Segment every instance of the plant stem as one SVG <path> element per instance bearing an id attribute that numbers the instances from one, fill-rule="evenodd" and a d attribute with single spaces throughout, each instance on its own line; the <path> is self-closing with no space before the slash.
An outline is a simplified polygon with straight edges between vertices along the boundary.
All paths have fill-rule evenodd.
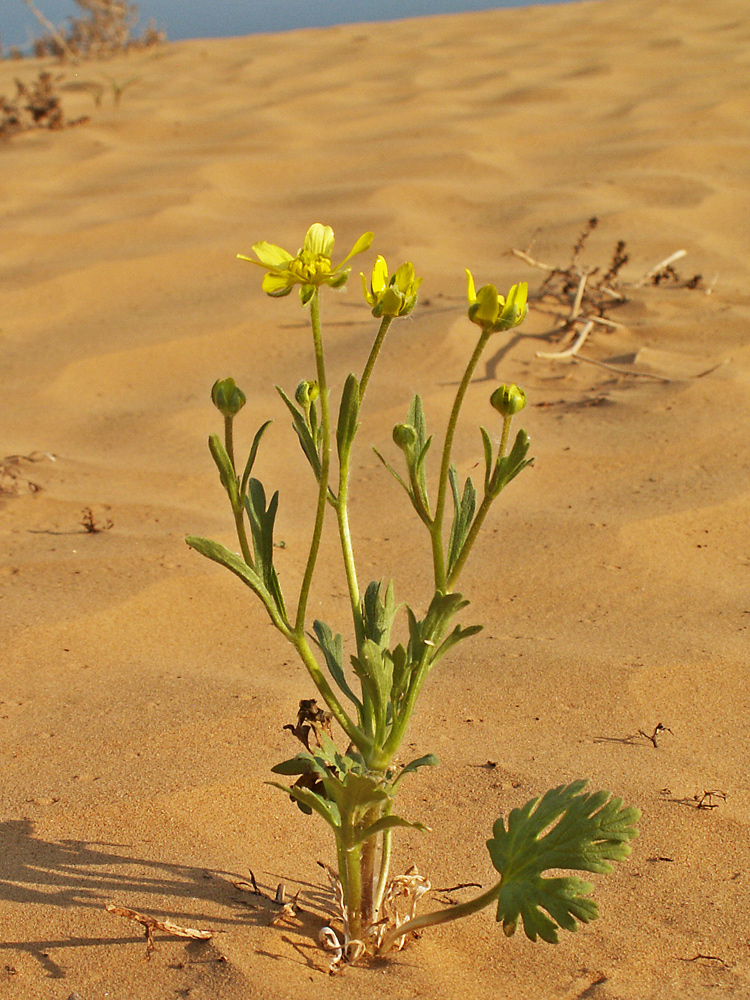
<path id="1" fill-rule="evenodd" d="M 340 455 L 338 491 L 336 509 L 340 540 L 348 588 L 357 647 L 358 651 L 364 638 L 360 608 L 360 596 L 349 524 L 348 508 L 349 468 L 350 449 Z"/>
<path id="2" fill-rule="evenodd" d="M 247 536 L 244 519 L 243 497 L 239 496 L 240 504 L 239 509 L 235 509 L 233 504 L 233 512 L 238 539 L 243 557 L 247 565 L 254 567 Z M 225 415 L 224 419 L 225 441 L 225 448 L 236 480 L 237 478 L 234 455 L 233 432 L 233 416 Z"/>
<path id="3" fill-rule="evenodd" d="M 448 922 L 468 916 L 492 904 L 498 897 L 502 883 L 501 881 L 484 893 L 467 902 L 422 915 L 407 921 L 386 934 L 380 946 L 379 953 L 384 954 L 400 937 L 422 928 Z"/>
<path id="4" fill-rule="evenodd" d="M 357 726 L 348 716 L 322 672 L 320 668 L 304 633 L 300 634 L 294 631 L 287 636 L 296 649 L 306 668 L 332 714 L 342 729 L 353 743 L 366 755 L 372 750 L 372 742 Z"/>
<path id="5" fill-rule="evenodd" d="M 318 292 L 316 288 L 310 301 L 311 317 L 317 376 L 320 394 L 322 441 L 321 469 L 315 523 L 307 562 L 299 597 L 296 617 L 291 639 L 311 677 L 334 717 L 351 741 L 365 753 L 371 749 L 370 742 L 348 716 L 322 672 L 305 636 L 305 617 L 315 566 L 320 545 L 329 489 L 330 451 L 330 411 L 323 351 Z"/>
<path id="6" fill-rule="evenodd" d="M 382 344 L 388 329 L 393 319 L 393 316 L 383 316 L 381 322 L 380 326 L 361 377 L 359 385 L 360 389 L 359 395 L 361 403 L 363 397 Z"/>
<path id="7" fill-rule="evenodd" d="M 326 509 L 329 480 L 330 460 L 330 417 L 329 402 L 322 342 L 318 291 L 316 287 L 310 300 L 310 312 L 318 383 L 320 392 L 322 441 L 321 469 L 315 523 L 306 567 L 300 592 L 295 623 L 295 630 L 298 635 L 303 636 L 307 604 L 321 539 Z"/>
<path id="8" fill-rule="evenodd" d="M 382 839 L 380 863 L 380 871 L 374 899 L 373 910 L 373 915 L 376 919 L 379 917 L 388 880 L 391 856 L 392 844 L 392 830 L 385 830 L 382 835 Z M 382 815 L 388 815 L 391 810 L 390 802 Z"/>
<path id="9" fill-rule="evenodd" d="M 483 330 L 472 354 L 458 389 L 448 423 L 443 449 L 439 478 L 437 503 L 431 531 L 433 552 L 433 560 L 436 590 L 446 594 L 448 584 L 446 579 L 445 560 L 442 533 L 452 447 L 460 410 L 468 387 L 477 364 L 491 334 L 491 330 Z"/>
<path id="10" fill-rule="evenodd" d="M 472 549 L 478 534 L 493 502 L 497 497 L 497 493 L 489 493 L 485 489 L 485 495 L 467 536 L 458 558 L 447 581 L 447 587 L 452 588 L 459 576 Z M 505 456 L 513 416 L 506 415 L 503 419 L 503 426 L 497 461 L 498 462 Z"/>

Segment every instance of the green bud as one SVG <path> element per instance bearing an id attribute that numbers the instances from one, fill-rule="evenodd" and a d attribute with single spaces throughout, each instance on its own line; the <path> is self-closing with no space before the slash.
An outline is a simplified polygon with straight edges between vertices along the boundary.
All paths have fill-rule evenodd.
<path id="1" fill-rule="evenodd" d="M 417 434 L 415 428 L 409 424 L 396 424 L 393 430 L 393 439 L 396 445 L 403 450 L 413 447 L 417 439 Z"/>
<path id="2" fill-rule="evenodd" d="M 238 388 L 232 378 L 217 380 L 212 387 L 211 396 L 212 401 L 219 411 L 226 417 L 234 417 L 245 404 L 246 400 L 245 394 Z"/>
<path id="3" fill-rule="evenodd" d="M 299 383 L 295 392 L 295 398 L 298 404 L 307 412 L 312 403 L 319 397 L 319 387 L 317 381 L 308 381 L 304 380 Z"/>
<path id="4" fill-rule="evenodd" d="M 502 384 L 493 392 L 490 398 L 490 402 L 493 408 L 505 417 L 511 416 L 521 411 L 526 405 L 526 394 L 524 390 L 515 384 Z"/>

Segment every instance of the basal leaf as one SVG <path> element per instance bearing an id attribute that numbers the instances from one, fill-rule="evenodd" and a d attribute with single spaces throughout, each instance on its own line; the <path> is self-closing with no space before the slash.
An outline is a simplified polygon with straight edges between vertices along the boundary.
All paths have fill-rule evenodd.
<path id="1" fill-rule="evenodd" d="M 622 800 L 605 791 L 590 793 L 582 792 L 587 782 L 580 780 L 550 790 L 541 798 L 532 799 L 521 808 L 512 810 L 506 825 L 501 817 L 493 826 L 494 837 L 487 842 L 493 865 L 502 876 L 496 915 L 508 937 L 515 932 L 520 917 L 527 937 L 557 943 L 557 929 L 576 930 L 576 921 L 588 922 L 597 916 L 597 904 L 586 897 L 593 887 L 577 877 L 545 878 L 541 874 L 548 869 L 567 869 L 603 873 L 613 870 L 610 862 L 622 860 L 630 854 L 629 841 L 637 835 L 635 825 L 640 815 L 639 809 L 622 806 Z"/>
<path id="2" fill-rule="evenodd" d="M 361 843 L 373 836 L 390 829 L 401 827 L 416 829 L 422 832 L 429 832 L 430 828 L 419 822 L 411 822 L 397 816 L 391 815 L 387 815 L 382 817 L 365 829 L 358 833 L 353 843 Z"/>
<path id="3" fill-rule="evenodd" d="M 426 766 L 435 766 L 439 765 L 439 758 L 434 754 L 430 753 L 412 761 L 402 768 L 393 782 L 393 788 L 406 774 L 415 772 L 420 768 Z"/>
<path id="4" fill-rule="evenodd" d="M 340 816 L 336 804 L 327 800 L 309 789 L 298 786 L 286 786 L 277 782 L 270 781 L 265 783 L 284 791 L 299 802 L 316 812 L 337 832 L 340 828 Z"/>

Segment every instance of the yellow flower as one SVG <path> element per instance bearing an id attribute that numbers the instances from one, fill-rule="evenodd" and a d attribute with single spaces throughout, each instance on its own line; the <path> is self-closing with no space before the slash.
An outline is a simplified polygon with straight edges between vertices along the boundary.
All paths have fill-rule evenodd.
<path id="1" fill-rule="evenodd" d="M 469 303 L 468 314 L 470 320 L 484 329 L 494 332 L 510 329 L 521 324 L 525 318 L 527 311 L 527 300 L 528 288 L 527 283 L 523 282 L 512 286 L 506 299 L 500 295 L 494 285 L 485 285 L 476 292 L 471 272 L 467 268 L 467 295 Z"/>
<path id="2" fill-rule="evenodd" d="M 409 262 L 403 263 L 389 280 L 387 263 L 382 256 L 378 256 L 373 267 L 369 289 L 364 273 L 361 276 L 365 298 L 372 307 L 372 312 L 375 317 L 388 316 L 393 317 L 409 315 L 417 301 L 417 292 L 423 278 L 416 278 L 413 265 Z"/>
<path id="3" fill-rule="evenodd" d="M 262 267 L 267 271 L 262 284 L 263 289 L 269 296 L 280 297 L 288 295 L 295 284 L 301 285 L 300 296 L 304 304 L 312 297 L 315 288 L 325 284 L 338 288 L 345 285 L 350 269 L 342 267 L 350 258 L 368 249 L 374 237 L 373 233 L 365 233 L 357 242 L 346 258 L 334 266 L 331 259 L 334 243 L 334 234 L 331 227 L 315 223 L 308 230 L 303 245 L 294 256 L 279 246 L 263 241 L 255 243 L 252 248 L 258 261 L 238 253 L 237 257 Z"/>

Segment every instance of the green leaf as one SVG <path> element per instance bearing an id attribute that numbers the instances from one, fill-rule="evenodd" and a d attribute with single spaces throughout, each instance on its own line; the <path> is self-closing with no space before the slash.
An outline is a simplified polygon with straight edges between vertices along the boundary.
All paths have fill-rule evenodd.
<path id="1" fill-rule="evenodd" d="M 430 753 L 412 761 L 403 768 L 394 779 L 392 787 L 395 787 L 400 780 L 408 773 L 414 773 L 420 768 L 426 766 L 439 766 L 439 758 L 434 754 Z"/>
<path id="2" fill-rule="evenodd" d="M 550 943 L 558 943 L 558 928 L 573 931 L 577 928 L 576 920 L 586 923 L 596 918 L 598 911 L 596 902 L 585 897 L 594 887 L 577 877 L 543 878 L 541 873 L 550 869 L 568 869 L 605 874 L 613 869 L 609 862 L 624 860 L 632 851 L 627 842 L 637 836 L 635 825 L 640 815 L 639 809 L 622 806 L 622 800 L 605 791 L 585 793 L 586 780 L 579 780 L 550 790 L 543 797 L 532 799 L 521 808 L 512 810 L 506 825 L 501 817 L 493 826 L 494 837 L 487 844 L 493 865 L 502 876 L 498 899 L 497 920 L 502 922 L 505 936 L 512 936 L 521 917 L 526 936 L 534 941 L 539 937 Z"/>
<path id="3" fill-rule="evenodd" d="M 365 636 L 373 641 L 382 649 L 386 647 L 389 641 L 393 621 L 397 610 L 394 598 L 394 589 L 392 581 L 388 583 L 383 599 L 380 595 L 383 581 L 372 581 L 368 586 L 363 597 L 361 610 L 364 632 Z"/>
<path id="4" fill-rule="evenodd" d="M 454 516 L 450 536 L 448 555 L 448 577 L 459 558 L 470 529 L 476 509 L 476 493 L 471 477 L 467 478 L 464 488 L 463 497 L 459 493 L 458 479 L 456 467 L 451 465 L 449 469 L 449 480 L 452 492 L 454 505 Z"/>
<path id="5" fill-rule="evenodd" d="M 378 450 L 373 447 L 373 450 L 376 455 L 388 470 L 410 496 L 411 496 L 411 491 L 409 486 L 405 481 L 386 460 Z"/>
<path id="6" fill-rule="evenodd" d="M 240 496 L 244 498 L 248 479 L 251 473 L 257 454 L 258 449 L 262 436 L 273 421 L 269 419 L 260 427 L 255 436 L 253 441 L 243 474 L 240 489 Z"/>
<path id="7" fill-rule="evenodd" d="M 401 817 L 392 815 L 388 815 L 382 817 L 356 835 L 353 841 L 354 845 L 360 843 L 384 831 L 398 827 L 405 827 L 419 830 L 421 832 L 429 832 L 430 828 L 419 822 L 411 822 L 406 820 Z"/>
<path id="8" fill-rule="evenodd" d="M 476 634 L 482 631 L 483 626 L 479 625 L 473 625 L 464 627 L 456 626 L 441 644 L 432 658 L 431 662 L 433 665 L 448 652 L 454 646 L 459 642 Z"/>
<path id="9" fill-rule="evenodd" d="M 321 461 L 317 444 L 310 427 L 307 423 L 304 415 L 280 387 L 276 386 L 277 391 L 287 406 L 293 418 L 293 425 L 304 453 L 313 471 L 318 482 L 321 474 Z"/>
<path id="10" fill-rule="evenodd" d="M 233 510 L 237 510 L 240 505 L 237 478 L 225 446 L 217 434 L 211 434 L 208 441 L 211 454 L 219 471 L 221 483 L 229 497 Z"/>
<path id="11" fill-rule="evenodd" d="M 220 543 L 195 536 L 188 536 L 185 540 L 189 547 L 215 562 L 224 566 L 237 576 L 258 595 L 268 611 L 274 624 L 283 632 L 287 633 L 287 624 L 280 614 L 274 598 L 268 590 L 262 577 L 238 555 L 230 550 Z"/>
<path id="12" fill-rule="evenodd" d="M 342 779 L 331 775 L 322 780 L 329 799 L 336 804 L 337 810 L 340 816 L 354 816 L 367 810 L 373 806 L 386 803 L 391 798 L 380 780 L 350 770 Z"/>
<path id="13" fill-rule="evenodd" d="M 247 484 L 247 494 L 245 498 L 245 506 L 250 524 L 253 542 L 255 566 L 263 578 L 267 590 L 271 594 L 282 617 L 287 618 L 284 600 L 277 574 L 273 564 L 274 557 L 273 534 L 279 496 L 278 490 L 274 493 L 267 507 L 265 493 L 262 482 L 252 477 Z"/>
<path id="14" fill-rule="evenodd" d="M 488 431 L 481 425 L 480 430 L 482 436 L 485 461 L 485 491 L 489 490 L 493 469 L 493 446 Z"/>
<path id="15" fill-rule="evenodd" d="M 320 776 L 327 774 L 324 768 L 322 768 L 311 754 L 305 753 L 300 753 L 294 757 L 278 764 L 271 768 L 272 773 L 288 776 L 307 774 L 314 774 Z"/>
<path id="16" fill-rule="evenodd" d="M 309 789 L 299 786 L 286 786 L 278 782 L 270 781 L 265 783 L 280 789 L 311 810 L 317 812 L 337 833 L 341 826 L 340 817 L 337 806 Z"/>
<path id="17" fill-rule="evenodd" d="M 524 430 L 519 430 L 510 453 L 503 458 L 498 458 L 490 485 L 490 492 L 495 496 L 527 466 L 532 463 L 533 459 L 526 459 L 530 444 L 528 436 Z"/>
<path id="18" fill-rule="evenodd" d="M 359 383 L 355 375 L 350 373 L 346 380 L 342 395 L 336 432 L 338 453 L 340 459 L 348 454 L 359 426 L 357 420 L 360 400 Z"/>
<path id="19" fill-rule="evenodd" d="M 343 666 L 343 640 L 340 634 L 333 635 L 332 631 L 327 624 L 316 619 L 313 623 L 313 629 L 316 636 L 317 644 L 323 653 L 330 673 L 340 689 L 361 711 L 362 703 L 353 692 L 347 682 Z"/>

